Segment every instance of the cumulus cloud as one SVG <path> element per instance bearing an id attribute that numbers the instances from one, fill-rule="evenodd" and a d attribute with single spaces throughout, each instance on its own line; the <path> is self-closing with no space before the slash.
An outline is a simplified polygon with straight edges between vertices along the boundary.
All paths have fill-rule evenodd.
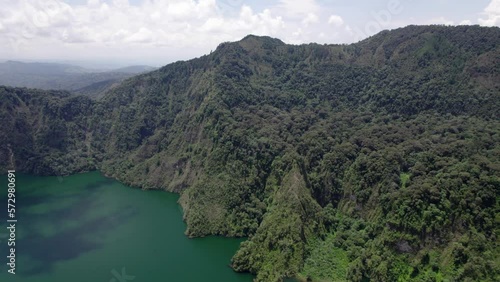
<path id="1" fill-rule="evenodd" d="M 472 25 L 472 21 L 470 20 L 463 20 L 458 24 L 461 25 Z"/>
<path id="2" fill-rule="evenodd" d="M 154 35 L 152 31 L 148 29 L 143 27 L 133 34 L 125 38 L 124 42 L 137 43 L 148 43 L 153 42 Z"/>
<path id="3" fill-rule="evenodd" d="M 124 43 L 137 43 L 155 45 L 167 45 L 173 43 L 172 38 L 183 39 L 187 40 L 174 43 L 181 45 L 202 44 L 213 39 L 235 40 L 249 33 L 258 33 L 271 35 L 275 34 L 285 26 L 282 18 L 273 14 L 269 9 L 259 12 L 255 12 L 248 6 L 232 7 L 240 12 L 233 17 L 226 17 L 215 0 L 184 0 L 162 1 L 149 0 L 133 6 L 126 0 L 114 0 L 110 1 L 88 0 L 86 4 L 71 6 L 60 0 L 6 0 L 0 8 L 0 31 L 7 31 L 7 36 L 12 40 L 22 41 L 45 37 L 62 41 L 64 43 L 97 43 L 111 45 L 116 45 Z"/>
<path id="4" fill-rule="evenodd" d="M 489 4 L 485 9 L 483 13 L 485 17 L 486 18 L 482 18 L 478 19 L 478 21 L 481 25 L 490 26 L 499 26 L 500 24 L 500 0 L 492 0 Z"/>
<path id="5" fill-rule="evenodd" d="M 309 26 L 310 24 L 314 24 L 319 22 L 319 18 L 316 14 L 312 13 L 308 13 L 304 19 L 302 20 L 302 24 L 306 26 Z"/>
<path id="6" fill-rule="evenodd" d="M 287 16 L 292 17 L 302 18 L 306 15 L 311 14 L 317 14 L 321 9 L 320 5 L 314 0 L 280 0 L 277 9 L 283 11 Z"/>
<path id="7" fill-rule="evenodd" d="M 344 24 L 344 20 L 338 15 L 331 15 L 328 20 L 328 23 L 333 26 L 338 27 L 342 26 Z"/>
<path id="8" fill-rule="evenodd" d="M 452 25 L 455 23 L 451 20 L 449 20 L 444 17 L 437 17 L 439 18 L 434 18 L 429 20 L 424 23 L 429 24 L 439 24 L 448 25 Z"/>
<path id="9" fill-rule="evenodd" d="M 128 57 L 133 56 L 141 59 L 148 56 L 164 57 L 168 56 L 169 60 L 188 58 L 206 53 L 215 48 L 221 42 L 238 40 L 248 34 L 267 35 L 277 37 L 288 43 L 306 43 L 310 42 L 331 43 L 347 43 L 362 39 L 384 28 L 390 28 L 412 24 L 427 24 L 431 23 L 452 24 L 449 13 L 433 19 L 403 20 L 392 14 L 387 22 L 380 22 L 380 13 L 359 19 L 347 14 L 345 7 L 332 5 L 332 2 L 315 0 L 277 0 L 273 2 L 236 0 L 143 0 L 139 1 L 119 0 L 88 0 L 69 5 L 70 1 L 56 0 L 2 0 L 0 7 L 0 39 L 4 44 L 0 51 L 0 59 L 6 59 L 24 57 L 32 59 L 49 57 L 74 56 Z M 500 25 L 500 0 L 492 0 L 477 22 L 483 25 Z M 470 24 L 470 21 L 464 21 L 459 24 Z"/>

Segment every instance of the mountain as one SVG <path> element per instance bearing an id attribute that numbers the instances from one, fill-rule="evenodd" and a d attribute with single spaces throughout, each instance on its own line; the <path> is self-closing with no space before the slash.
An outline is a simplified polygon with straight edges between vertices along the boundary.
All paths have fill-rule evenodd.
<path id="1" fill-rule="evenodd" d="M 306 281 L 498 281 L 500 276 L 499 258 L 500 126 L 500 29 L 475 26 L 411 26 L 381 33 L 353 45 L 288 45 L 277 39 L 249 35 L 239 42 L 221 44 L 214 53 L 188 61 L 177 62 L 127 80 L 110 89 L 98 101 L 66 92 L 0 87 L 0 165 L 39 175 L 61 175 L 96 169 L 125 183 L 146 189 L 162 189 L 179 193 L 189 236 L 249 236 L 232 259 L 232 267 L 237 271 L 255 273 L 257 281 L 280 281 L 289 276 Z"/>
<path id="2" fill-rule="evenodd" d="M 113 70 L 113 72 L 125 73 L 138 74 L 155 70 L 157 68 L 145 65 L 133 65 L 135 66 L 130 66 L 117 69 Z"/>
<path id="3" fill-rule="evenodd" d="M 10 60 L 5 62 L 0 63 L 0 73 L 3 75 L 10 73 L 28 74 L 37 75 L 43 74 L 50 75 L 59 75 L 71 73 L 87 73 L 91 71 L 81 67 L 73 65 L 66 64 L 50 63 L 28 63 Z"/>
<path id="4" fill-rule="evenodd" d="M 106 90 L 118 84 L 122 81 L 134 75 L 149 71 L 156 69 L 148 66 L 132 66 L 109 71 L 87 69 L 77 66 L 67 64 L 47 63 L 27 63 L 14 61 L 0 62 L 0 85 L 19 87 L 35 88 L 49 90 L 67 90 L 75 94 L 81 94 L 96 98 L 100 97 Z"/>

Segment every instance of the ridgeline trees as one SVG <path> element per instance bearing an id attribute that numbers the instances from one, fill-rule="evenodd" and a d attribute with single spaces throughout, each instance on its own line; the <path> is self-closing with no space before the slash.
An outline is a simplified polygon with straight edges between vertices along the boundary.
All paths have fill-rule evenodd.
<path id="1" fill-rule="evenodd" d="M 189 236 L 221 235 L 249 237 L 234 257 L 232 263 L 235 270 L 255 272 L 257 281 L 278 281 L 291 276 L 314 281 L 498 281 L 500 277 L 498 261 L 500 170 L 500 29 L 474 26 L 447 27 L 437 26 L 411 26 L 382 33 L 352 45 L 287 45 L 277 39 L 249 36 L 239 42 L 222 44 L 212 54 L 189 61 L 171 64 L 154 72 L 137 76 L 112 89 L 98 102 L 64 93 L 2 87 L 0 91 L 0 120 L 4 129 L 0 134 L 0 159 L 3 166 L 12 156 L 18 170 L 40 174 L 66 174 L 95 168 L 126 183 L 147 189 L 159 188 L 180 193 Z"/>

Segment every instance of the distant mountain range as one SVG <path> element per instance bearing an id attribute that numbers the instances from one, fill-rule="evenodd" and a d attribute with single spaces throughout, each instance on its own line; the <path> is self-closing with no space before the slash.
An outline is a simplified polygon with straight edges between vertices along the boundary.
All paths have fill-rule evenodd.
<path id="1" fill-rule="evenodd" d="M 0 64 L 0 85 L 19 87 L 37 88 L 47 90 L 66 90 L 76 94 L 81 94 L 96 98 L 100 97 L 104 92 L 126 79 L 132 76 L 149 71 L 155 70 L 154 67 L 142 65 L 130 66 L 112 70 L 101 70 L 89 69 L 74 65 L 53 63 L 31 63 L 15 61 L 7 61 Z"/>

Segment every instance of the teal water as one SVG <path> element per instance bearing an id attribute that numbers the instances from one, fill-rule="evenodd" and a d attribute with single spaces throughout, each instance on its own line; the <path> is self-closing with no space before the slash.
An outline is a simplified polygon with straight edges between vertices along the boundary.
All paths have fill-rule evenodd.
<path id="1" fill-rule="evenodd" d="M 242 239 L 235 239 L 216 237 L 190 239 L 183 235 L 186 227 L 182 219 L 182 210 L 177 203 L 178 195 L 159 191 L 143 191 L 128 187 L 118 182 L 104 177 L 98 171 L 61 178 L 17 175 L 17 189 L 16 196 L 17 212 L 16 275 L 7 274 L 7 208 L 7 176 L 2 176 L 0 198 L 0 281 L 5 282 L 150 282 L 162 281 L 183 282 L 232 282 L 250 282 L 254 278 L 250 275 L 236 273 L 228 266 Z"/>

